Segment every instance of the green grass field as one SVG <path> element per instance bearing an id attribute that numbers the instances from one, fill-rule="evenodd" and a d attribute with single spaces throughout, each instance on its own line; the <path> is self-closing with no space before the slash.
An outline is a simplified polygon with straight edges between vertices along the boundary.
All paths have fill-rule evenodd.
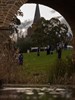
<path id="1" fill-rule="evenodd" d="M 40 57 L 39 55 L 38 57 L 36 52 L 32 52 L 28 54 L 26 52 L 24 55 L 24 65 L 23 65 L 26 69 L 26 70 L 31 72 L 32 71 L 37 71 L 35 72 L 40 71 L 46 71 L 44 72 L 48 71 L 51 66 L 56 62 L 57 58 L 57 53 L 55 52 L 51 55 L 46 55 L 46 52 L 40 52 Z M 62 53 L 62 59 L 66 59 L 66 57 L 71 55 L 72 54 L 72 50 L 63 50 Z"/>
<path id="2" fill-rule="evenodd" d="M 46 84 L 50 83 L 53 84 L 58 83 L 58 84 L 60 83 L 59 80 L 62 76 L 64 79 L 64 76 L 66 72 L 70 74 L 71 75 L 70 73 L 73 73 L 73 66 L 72 68 L 71 63 L 69 60 L 70 63 L 68 63 L 66 62 L 66 58 L 67 56 L 71 56 L 72 54 L 72 50 L 63 50 L 62 53 L 62 58 L 63 59 L 59 60 L 58 61 L 57 54 L 55 51 L 52 55 L 47 55 L 45 51 L 44 52 L 40 52 L 40 57 L 39 55 L 38 57 L 36 52 L 25 53 L 23 54 L 24 56 L 24 61 L 23 65 L 18 65 L 15 67 L 16 66 L 11 67 L 7 66 L 5 70 L 3 69 L 1 73 L 1 77 L 2 77 L 5 83 L 16 83 L 21 84 L 19 83 L 24 84 Z M 64 80 L 63 81 L 64 83 Z"/>
<path id="3" fill-rule="evenodd" d="M 22 71 L 21 74 L 23 71 L 24 75 L 23 74 L 22 79 L 24 76 L 24 79 L 28 81 L 30 83 L 44 83 L 48 82 L 49 78 L 50 77 L 52 77 L 50 75 L 54 69 L 52 68 L 54 67 L 56 62 L 58 58 L 57 57 L 57 53 L 55 52 L 51 55 L 47 55 L 45 51 L 44 52 L 40 52 L 40 57 L 39 55 L 38 57 L 36 52 L 30 52 L 29 54 L 25 53 L 24 54 L 24 63 L 22 67 Z M 69 57 L 72 53 L 72 50 L 63 50 L 62 53 L 62 59 L 64 59 L 65 60 L 68 55 Z"/>
<path id="4" fill-rule="evenodd" d="M 51 55 L 46 55 L 46 54 L 45 50 L 44 52 L 40 52 L 40 57 L 39 55 L 38 57 L 36 52 L 30 52 L 29 54 L 25 53 L 24 54 L 24 61 L 23 66 L 18 66 L 16 69 L 16 73 L 14 74 L 16 77 L 16 79 L 15 79 L 18 83 L 31 84 L 46 84 L 50 81 L 51 83 L 52 79 L 52 78 L 55 72 L 59 71 L 58 70 L 56 66 L 57 65 L 55 65 L 58 60 L 57 59 L 57 53 L 55 52 Z M 72 50 L 64 50 L 62 53 L 62 59 L 63 59 L 65 60 L 68 55 L 69 57 L 72 53 Z M 63 66 L 61 63 L 60 68 L 61 71 L 61 67 L 63 69 L 62 65 Z M 14 77 L 13 78 L 14 80 Z M 20 78 L 17 78 L 18 77 Z"/>

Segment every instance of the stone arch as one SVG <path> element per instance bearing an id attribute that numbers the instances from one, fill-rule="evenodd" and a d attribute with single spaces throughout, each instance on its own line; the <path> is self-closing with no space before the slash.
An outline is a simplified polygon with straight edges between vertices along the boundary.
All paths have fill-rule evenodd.
<path id="1" fill-rule="evenodd" d="M 66 18 L 70 25 L 74 34 L 75 30 L 75 22 L 74 24 L 75 20 L 75 16 L 74 14 L 75 2 L 74 4 L 73 0 L 49 0 L 51 1 L 47 0 L 0 0 L 0 70 L 4 70 L 6 65 L 7 67 L 8 65 L 8 69 L 11 65 L 12 67 L 13 62 L 11 57 L 12 53 L 13 52 L 9 52 L 11 51 L 9 50 L 10 51 L 6 50 L 3 52 L 4 48 L 4 47 L 6 44 L 9 45 L 9 39 L 8 41 L 9 37 L 8 39 L 9 35 L 9 25 L 12 19 L 12 18 L 17 11 L 23 4 L 27 2 L 30 3 L 38 3 L 43 4 L 52 8 L 56 10 L 62 15 Z M 75 33 L 74 35 L 73 41 L 74 49 L 75 50 Z M 2 76 L 5 78 L 7 76 L 3 76 L 2 73 L 1 71 L 0 74 L 0 80 Z M 73 56 L 75 57 L 75 52 L 74 52 Z M 6 55 L 1 55 L 3 54 L 1 53 L 5 53 Z M 5 57 L 7 55 L 8 57 L 5 58 Z M 75 60 L 75 58 L 73 59 Z M 9 64 L 10 62 L 10 66 Z M 2 59 L 4 60 L 1 60 Z M 13 70 L 13 67 L 12 68 Z"/>
<path id="2" fill-rule="evenodd" d="M 1 8 L 0 13 L 0 27 L 8 27 L 9 23 L 11 22 L 12 18 L 17 11 L 20 7 L 21 6 L 26 2 L 28 1 L 26 0 L 0 0 L 0 10 Z"/>
<path id="3" fill-rule="evenodd" d="M 75 5 L 73 1 L 71 0 L 65 0 L 67 1 L 63 0 L 59 1 L 61 0 L 52 0 L 48 1 L 48 0 L 47 1 L 43 0 L 44 1 L 40 0 L 36 0 L 38 1 L 32 0 L 0 0 L 0 27 L 4 26 L 2 27 L 6 26 L 4 27 L 8 26 L 8 25 L 11 21 L 12 18 L 17 11 L 23 4 L 27 2 L 30 3 L 38 3 L 43 4 L 52 8 L 56 10 L 67 19 L 67 20 L 71 26 L 72 30 L 75 31 L 74 25 L 75 26 L 74 22 L 75 20 L 75 16 L 73 12 L 74 12 L 74 9 Z"/>

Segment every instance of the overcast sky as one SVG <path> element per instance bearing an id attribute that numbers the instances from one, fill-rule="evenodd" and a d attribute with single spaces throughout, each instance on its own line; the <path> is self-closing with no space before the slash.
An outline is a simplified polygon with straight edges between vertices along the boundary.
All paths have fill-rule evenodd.
<path id="1" fill-rule="evenodd" d="M 52 17 L 56 17 L 60 19 L 63 23 L 67 24 L 67 25 L 69 28 L 69 32 L 71 32 L 70 26 L 69 25 L 62 15 L 60 14 L 55 10 L 51 8 L 44 5 L 39 4 L 40 12 L 41 17 L 43 17 L 47 20 L 51 19 Z M 26 20 L 34 20 L 34 16 L 35 12 L 36 4 L 30 3 L 32 4 L 29 3 L 27 3 L 23 5 L 22 4 L 21 8 L 20 8 L 23 13 L 23 18 L 22 16 L 18 16 L 18 17 L 22 23 L 23 22 Z"/>
<path id="2" fill-rule="evenodd" d="M 17 17 L 22 21 L 20 22 L 24 22 L 26 20 L 33 20 L 34 18 L 35 11 L 36 5 L 37 4 L 27 4 L 29 3 L 25 4 L 20 8 L 23 13 L 23 17 L 19 16 Z M 52 9 L 46 6 L 42 5 L 39 4 L 40 12 L 41 17 L 44 17 L 45 19 L 49 19 L 53 17 L 57 17 L 61 16 L 59 13 Z"/>

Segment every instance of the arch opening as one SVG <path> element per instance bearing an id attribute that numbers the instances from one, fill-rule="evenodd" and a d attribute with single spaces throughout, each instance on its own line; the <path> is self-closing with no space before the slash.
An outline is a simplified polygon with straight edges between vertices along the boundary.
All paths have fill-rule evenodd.
<path id="1" fill-rule="evenodd" d="M 7 37 L 9 36 L 9 34 L 7 34 L 9 30 L 9 29 L 7 29 L 12 19 L 12 18 L 18 9 L 23 4 L 24 4 L 24 2 L 27 2 L 25 0 L 19 0 L 19 1 L 18 0 L 14 2 L 14 5 L 12 5 L 12 6 L 10 5 L 11 6 L 11 10 L 8 10 L 7 13 L 1 25 L 1 27 L 0 27 L 2 31 L 4 31 L 4 32 L 2 32 L 4 34 L 4 32 L 5 32 Z M 3 44 L 2 45 L 4 45 L 4 47 L 7 45 L 7 46 L 9 50 L 6 50 L 4 52 L 3 51 L 1 52 L 3 54 L 2 57 L 5 57 L 7 53 L 7 57 L 6 57 L 6 60 L 3 61 L 4 62 L 6 61 L 6 64 L 9 59 L 9 64 L 5 65 L 4 66 L 8 66 L 8 70 L 10 66 L 13 64 L 12 58 L 11 57 L 13 54 L 10 52 L 11 53 L 11 55 L 9 55 L 9 52 L 8 51 L 10 51 L 9 47 L 10 48 L 10 40 L 7 41 L 7 38 L 5 36 L 2 38 L 2 41 L 4 39 L 5 40 L 6 39 L 6 42 L 5 43 L 4 42 L 2 42 Z M 7 83 L 8 81 L 12 81 L 12 80 L 9 79 L 9 76 L 8 79 L 6 79 Z M 36 73 L 34 73 L 35 77 L 39 77 L 39 75 L 35 75 Z M 7 73 L 6 76 L 1 75 L 4 77 L 5 80 L 6 76 L 8 76 Z M 16 77 L 16 72 L 15 75 L 13 76 L 13 79 Z M 12 75 L 10 76 L 11 73 L 9 73 L 10 78 Z M 1 49 L 1 50 L 4 50 L 5 48 Z M 13 72 L 13 67 L 11 68 Z M 23 29 L 23 32 L 26 31 Z M 13 47 L 12 47 L 12 51 L 13 51 Z M 44 77 L 41 75 L 41 77 Z M 20 79 L 21 79 L 21 76 L 20 76 Z M 23 80 L 24 80 L 24 77 L 23 77 Z M 16 80 L 13 80 L 13 82 Z M 2 29 L 2 27 L 4 28 Z M 8 55 L 10 56 L 8 57 Z M 3 60 L 4 58 L 2 58 Z M 18 73 L 18 75 L 20 74 Z M 64 15 L 64 14 L 61 14 Z M 6 30 L 7 30 L 7 33 Z M 71 30 L 70 31 L 72 32 Z M 5 56 L 4 53 L 5 53 Z M 11 61 L 12 61 L 12 64 Z M 2 66 L 3 66 L 1 63 Z M 2 46 L 1 47 L 2 48 Z M 11 60 L 10 59 L 11 58 Z M 16 70 L 17 71 L 17 69 Z M 8 71 L 9 72 L 9 70 Z M 17 81 L 18 82 L 18 80 Z M 21 82 L 21 80 L 20 81 Z M 4 8 L 5 9 L 5 8 Z M 6 29 L 5 29 L 6 28 Z M 5 30 L 5 31 L 4 31 Z M 13 58 L 14 59 L 14 58 Z M 9 66 L 8 66 L 9 65 Z M 15 65 L 16 66 L 16 65 Z M 2 69 L 1 69 L 2 70 Z M 7 69 L 6 69 L 7 70 Z M 7 71 L 6 71 L 7 72 Z M 37 73 L 38 74 L 38 73 Z M 45 76 L 46 77 L 46 76 Z M 32 80 L 31 80 L 32 81 Z M 26 82 L 26 81 L 25 81 Z"/>
<path id="2" fill-rule="evenodd" d="M 25 54 L 26 57 L 30 56 L 29 57 L 32 57 L 31 59 L 34 60 L 32 61 L 32 65 L 34 66 L 33 64 L 36 62 L 37 62 L 37 65 L 36 66 L 38 65 L 38 69 L 40 69 L 40 67 L 39 67 L 42 64 L 43 67 L 43 61 L 41 61 L 42 63 L 40 65 L 38 65 L 39 62 L 35 61 L 39 59 L 35 57 L 36 56 L 36 54 L 33 54 L 33 52 L 29 53 L 30 50 L 28 50 L 29 49 L 29 47 L 26 48 L 24 48 L 27 49 L 25 51 L 27 51 L 27 53 Z M 34 22 L 34 21 L 32 21 L 30 19 L 28 19 L 28 22 L 25 21 L 26 24 L 25 24 L 22 22 L 22 25 L 24 25 L 22 28 L 21 26 L 19 27 L 21 29 L 22 29 L 21 32 L 23 32 L 24 33 L 25 32 L 25 26 L 26 26 L 26 24 L 28 25 L 29 22 L 29 25 L 32 25 L 31 27 L 29 26 L 27 27 L 26 28 L 30 28 L 30 33 L 29 34 L 31 34 L 31 28 L 35 25 L 37 24 L 32 25 L 32 22 Z M 55 17 L 53 14 L 52 19 L 54 16 L 55 18 L 59 18 L 62 23 L 61 19 L 64 19 L 64 23 L 66 23 L 66 24 L 68 25 L 69 31 L 68 32 L 70 31 L 70 32 L 72 32 L 68 24 L 67 24 L 66 20 L 62 17 L 63 16 L 57 13 Z M 32 73 L 32 75 L 34 75 L 35 77 L 39 77 L 41 73 L 38 72 L 38 71 L 35 71 L 35 73 Z M 52 12 L 51 13 L 56 13 L 56 11 L 51 9 Z M 34 45 L 34 48 L 31 49 L 37 49 L 37 46 L 36 45 Z M 45 57 L 45 54 L 41 53 L 42 54 L 42 57 L 47 58 Z M 37 82 L 39 82 L 39 79 L 35 80 L 35 82 L 37 81 Z M 32 53 L 34 57 L 32 57 L 30 54 Z M 36 68 L 32 68 L 33 69 L 33 72 L 34 72 L 34 71 Z M 67 66 L 65 64 L 67 64 L 64 62 L 64 66 Z M 59 60 L 57 62 L 60 64 L 61 67 L 61 64 L 59 63 Z M 45 19 L 49 21 L 50 19 Z M 28 41 L 32 42 L 30 41 L 30 37 Z M 47 60 L 46 59 L 42 59 L 47 61 L 48 59 Z M 30 60 L 31 63 L 31 60 L 28 58 L 28 60 Z M 29 63 L 26 59 L 26 62 L 25 63 L 28 62 Z M 46 67 L 47 65 L 45 65 L 45 61 L 44 64 Z M 46 17 L 44 15 L 42 17 Z M 35 19 L 33 15 L 33 19 Z M 45 13 L 45 10 L 44 10 L 44 13 Z M 18 18 L 21 18 L 21 17 L 18 17 Z M 23 36 L 22 39 L 24 39 Z M 63 63 L 62 60 L 61 63 Z M 47 44 L 46 46 L 49 45 Z M 51 56 L 54 55 L 52 54 Z M 41 7 L 42 5 L 40 5 Z M 43 47 L 45 47 L 45 45 Z M 29 66 L 31 66 L 30 64 Z M 49 65 L 48 68 L 49 68 Z M 46 13 L 47 14 L 47 12 Z M 23 21 L 23 20 L 21 19 Z M 72 53 L 70 52 L 70 53 Z M 48 63 L 50 63 L 48 62 Z M 62 69 L 62 70 L 64 70 Z M 30 9 L 31 9 L 31 8 Z M 22 10 L 21 10 L 22 11 Z M 42 13 L 42 12 L 41 13 Z M 35 14 L 34 14 L 35 15 Z M 31 16 L 30 16 L 31 17 Z M 47 17 L 48 17 L 48 16 Z M 51 17 L 51 16 L 50 17 Z M 36 21 L 35 21 L 36 22 Z M 20 27 L 21 27 L 21 28 Z M 72 34 L 72 33 L 71 33 Z M 22 40 L 21 40 L 22 41 Z M 26 41 L 27 42 L 27 41 Z M 29 43 L 29 42 L 28 42 Z M 41 44 L 41 43 L 40 43 Z M 35 48 L 36 47 L 36 48 Z M 35 50 L 36 51 L 36 50 Z M 44 56 L 43 55 L 44 55 Z M 33 58 L 33 59 L 32 59 Z M 47 63 L 46 63 L 47 64 Z M 28 64 L 27 64 L 28 65 Z M 57 65 L 58 66 L 58 65 Z M 48 70 L 48 69 L 47 69 Z M 43 74 L 44 75 L 44 74 Z M 46 74 L 45 74 L 46 75 Z M 41 76 L 42 77 L 42 76 Z"/>

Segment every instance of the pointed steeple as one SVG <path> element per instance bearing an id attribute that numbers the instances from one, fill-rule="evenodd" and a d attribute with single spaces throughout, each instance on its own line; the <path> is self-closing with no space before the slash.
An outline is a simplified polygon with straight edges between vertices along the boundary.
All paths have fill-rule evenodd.
<path id="1" fill-rule="evenodd" d="M 40 18 L 40 13 L 39 4 L 36 4 L 35 15 L 34 14 L 34 19 L 33 23 L 36 23 Z"/>

